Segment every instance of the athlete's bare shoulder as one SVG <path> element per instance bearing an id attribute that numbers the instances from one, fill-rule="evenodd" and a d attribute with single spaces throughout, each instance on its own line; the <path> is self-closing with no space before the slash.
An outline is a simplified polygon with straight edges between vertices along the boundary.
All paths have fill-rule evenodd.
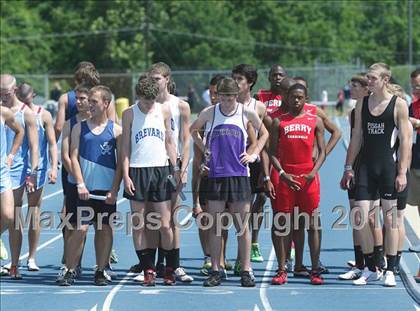
<path id="1" fill-rule="evenodd" d="M 262 102 L 258 100 L 256 102 L 256 110 L 258 115 L 262 120 L 266 112 L 266 105 Z"/>
<path id="2" fill-rule="evenodd" d="M 13 117 L 14 115 L 12 110 L 2 105 L 0 105 L 0 114 L 4 120 L 7 120 Z"/>

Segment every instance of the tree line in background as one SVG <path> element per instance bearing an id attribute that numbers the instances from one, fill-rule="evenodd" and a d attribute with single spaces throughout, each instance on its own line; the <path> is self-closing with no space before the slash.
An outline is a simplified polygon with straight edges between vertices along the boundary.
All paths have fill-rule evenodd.
<path id="1" fill-rule="evenodd" d="M 99 70 L 108 72 L 141 71 L 153 62 L 164 61 L 175 70 L 192 69 L 227 69 L 238 63 L 249 63 L 261 67 L 276 63 L 286 66 L 307 66 L 315 63 L 330 64 L 360 63 L 365 64 L 381 61 L 392 65 L 408 63 L 408 1 L 248 1 L 242 0 L 220 1 L 163 1 L 153 0 L 133 1 L 129 0 L 99 1 L 92 0 L 80 1 L 5 1 L 1 0 L 1 71 L 16 73 L 70 73 L 80 60 L 89 60 L 95 63 Z M 420 63 L 420 28 L 415 18 L 420 16 L 420 2 L 412 1 L 413 29 L 413 63 Z"/>

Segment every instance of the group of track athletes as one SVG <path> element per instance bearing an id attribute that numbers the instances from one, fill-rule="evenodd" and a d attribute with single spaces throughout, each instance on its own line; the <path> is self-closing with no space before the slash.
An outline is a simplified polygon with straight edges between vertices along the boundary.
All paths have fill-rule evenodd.
<path id="1" fill-rule="evenodd" d="M 211 287 L 221 285 L 232 265 L 225 259 L 227 238 L 226 222 L 232 220 L 237 232 L 238 246 L 237 258 L 233 269 L 243 287 L 255 287 L 255 279 L 250 262 L 263 262 L 258 242 L 258 233 L 262 223 L 263 207 L 268 197 L 271 201 L 273 219 L 271 234 L 278 265 L 271 284 L 280 285 L 287 283 L 289 271 L 295 277 L 308 278 L 313 285 L 324 285 L 322 274 L 329 270 L 320 263 L 321 229 L 319 212 L 320 182 L 318 171 L 341 137 L 340 130 L 318 106 L 309 103 L 308 84 L 303 77 L 289 77 L 281 65 L 273 65 L 269 72 L 270 89 L 260 90 L 252 97 L 252 90 L 257 81 L 257 71 L 252 65 L 242 64 L 233 67 L 231 77 L 217 75 L 212 78 L 209 86 L 211 105 L 202 110 L 192 124 L 189 104 L 174 95 L 176 87 L 169 66 L 161 62 L 153 64 L 138 80 L 135 89 L 137 101 L 122 113 L 122 120 L 117 120 L 111 89 L 100 84 L 100 75 L 91 62 L 80 62 L 75 71 L 75 89 L 61 96 L 55 125 L 49 112 L 32 102 L 36 94 L 30 84 L 24 83 L 18 86 L 12 74 L 2 74 L 0 84 L 1 106 L 1 160 L 0 177 L 1 207 L 1 233 L 9 229 L 11 264 L 3 268 L 12 279 L 22 279 L 19 264 L 23 231 L 21 220 L 22 199 L 26 189 L 30 216 L 28 271 L 39 271 L 35 258 L 40 233 L 39 218 L 44 185 L 56 182 L 58 167 L 57 141 L 61 139 L 62 182 L 64 197 L 62 214 L 64 243 L 63 266 L 57 278 L 58 286 L 71 286 L 81 274 L 81 262 L 89 225 L 94 224 L 96 261 L 94 285 L 102 286 L 110 284 L 112 276 L 111 261 L 117 198 L 121 182 L 124 186 L 124 197 L 131 203 L 133 244 L 139 262 L 130 269 L 139 274 L 134 278 L 145 286 L 154 286 L 157 278 L 163 278 L 164 285 L 173 285 L 177 282 L 192 282 L 193 278 L 180 266 L 180 231 L 174 219 L 187 181 L 188 169 L 192 170 L 192 212 L 199 228 L 199 238 L 205 258 L 201 273 L 207 276 L 202 286 Z M 387 64 L 377 63 L 369 67 L 368 72 L 351 77 L 351 95 L 357 102 L 349 117 L 352 133 L 340 186 L 347 191 L 354 216 L 353 233 L 355 260 L 350 270 L 338 277 L 344 280 L 352 280 L 356 286 L 384 278 L 384 286 L 394 286 L 405 235 L 403 213 L 406 203 L 419 206 L 419 196 L 407 183 L 407 176 L 414 188 L 419 186 L 419 148 L 411 147 L 413 128 L 417 130 L 417 146 L 420 146 L 420 70 L 411 73 L 413 97 L 410 119 L 404 93 L 400 87 L 390 83 L 391 71 Z M 308 233 L 311 270 L 303 265 L 305 229 Z M 190 162 L 190 137 L 193 141 L 194 155 Z M 327 144 L 324 140 L 324 128 L 331 134 Z M 295 266 L 290 267 L 291 257 L 295 258 Z M 382 214 L 383 226 L 379 222 L 378 214 Z"/>

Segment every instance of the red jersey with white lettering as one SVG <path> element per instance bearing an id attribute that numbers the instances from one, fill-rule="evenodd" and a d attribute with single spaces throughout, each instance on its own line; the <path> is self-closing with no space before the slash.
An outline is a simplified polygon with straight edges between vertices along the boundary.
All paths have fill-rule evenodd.
<path id="1" fill-rule="evenodd" d="M 296 117 L 289 114 L 284 114 L 279 117 L 279 147 L 277 151 L 277 157 L 282 167 L 286 172 L 295 174 L 309 173 L 313 167 L 312 152 L 314 141 L 317 116 L 306 112 L 305 112 L 301 115 Z"/>
<path id="2" fill-rule="evenodd" d="M 314 165 L 312 157 L 312 153 L 314 142 L 317 116 L 305 111 L 302 115 L 295 117 L 288 113 L 279 116 L 279 139 L 276 157 L 279 161 L 284 171 L 289 174 L 295 175 L 294 179 L 301 183 L 301 190 L 295 191 L 290 188 L 283 179 L 279 178 L 276 170 L 272 169 L 272 182 L 276 189 L 276 194 L 281 199 L 272 201 L 273 210 L 289 213 L 292 212 L 294 206 L 298 206 L 301 211 L 311 214 L 318 206 L 320 198 L 319 196 L 320 190 L 318 173 L 310 183 L 307 183 L 306 179 L 301 175 L 310 173 Z"/>
<path id="3" fill-rule="evenodd" d="M 266 107 L 266 111 L 269 116 L 271 117 L 271 115 L 274 111 L 278 110 L 282 103 L 282 99 L 281 95 L 277 94 L 273 94 L 271 90 L 268 90 L 260 89 L 257 94 L 258 100 L 262 102 Z"/>

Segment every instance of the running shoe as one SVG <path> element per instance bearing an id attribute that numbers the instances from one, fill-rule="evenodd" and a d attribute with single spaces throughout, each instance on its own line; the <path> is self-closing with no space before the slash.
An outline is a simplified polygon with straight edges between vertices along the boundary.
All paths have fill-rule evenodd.
<path id="1" fill-rule="evenodd" d="M 319 270 L 314 270 L 311 272 L 310 279 L 310 283 L 313 285 L 323 285 L 324 283 L 324 281 L 321 275 L 321 271 Z"/>
<path id="2" fill-rule="evenodd" d="M 271 284 L 274 285 L 282 285 L 288 282 L 288 279 L 287 272 L 283 270 L 278 270 L 276 274 L 272 279 Z"/>
<path id="3" fill-rule="evenodd" d="M 109 276 L 109 281 L 114 280 L 118 279 L 117 278 L 117 273 L 110 267 L 109 267 L 105 269 L 104 272 L 106 276 Z"/>
<path id="4" fill-rule="evenodd" d="M 319 267 L 318 271 L 322 274 L 329 274 L 329 271 L 327 267 L 323 265 L 321 261 L 319 261 Z"/>
<path id="5" fill-rule="evenodd" d="M 207 256 L 204 257 L 204 262 L 202 267 L 200 271 L 201 274 L 207 276 L 209 275 L 211 268 L 211 262 L 209 257 Z"/>
<path id="6" fill-rule="evenodd" d="M 8 253 L 6 247 L 5 247 L 3 242 L 0 238 L 0 260 L 7 260 L 8 258 Z"/>
<path id="7" fill-rule="evenodd" d="M 360 278 L 357 279 L 353 281 L 353 284 L 358 286 L 365 285 L 369 282 L 376 281 L 378 281 L 382 279 L 383 272 L 379 270 L 375 271 L 376 272 L 371 271 L 366 267 L 365 267 L 360 277 Z"/>
<path id="8" fill-rule="evenodd" d="M 345 273 L 339 275 L 338 278 L 338 279 L 343 280 L 354 280 L 358 279 L 362 275 L 362 271 L 359 269 L 355 267 L 354 267 Z"/>
<path id="9" fill-rule="evenodd" d="M 130 272 L 137 273 L 141 273 L 143 270 L 140 263 L 136 264 L 130 267 Z"/>
<path id="10" fill-rule="evenodd" d="M 166 267 L 165 271 L 164 280 L 164 285 L 175 285 L 176 283 L 176 277 L 174 271 L 171 267 Z"/>
<path id="11" fill-rule="evenodd" d="M 175 273 L 176 279 L 184 283 L 189 283 L 193 281 L 194 279 L 186 273 L 184 268 L 180 267 L 178 267 L 175 271 Z"/>
<path id="12" fill-rule="evenodd" d="M 113 249 L 112 249 L 110 257 L 110 261 L 113 265 L 114 264 L 118 263 L 119 259 L 115 250 Z"/>
<path id="13" fill-rule="evenodd" d="M 221 277 L 219 271 L 212 271 L 208 278 L 203 282 L 203 286 L 206 287 L 212 287 L 219 286 L 221 283 Z"/>
<path id="14" fill-rule="evenodd" d="M 155 286 L 155 272 L 151 269 L 147 269 L 145 273 L 144 274 L 144 279 L 143 286 L 147 286 L 147 287 L 151 286 Z"/>
<path id="15" fill-rule="evenodd" d="M 259 248 L 259 244 L 257 243 L 253 243 L 251 246 L 251 262 L 263 262 L 264 260 L 262 256 Z"/>
<path id="16" fill-rule="evenodd" d="M 12 280 L 20 280 L 22 279 L 22 275 L 20 274 L 19 269 L 18 267 L 13 265 L 13 266 L 10 267 L 9 271 L 9 275 Z"/>
<path id="17" fill-rule="evenodd" d="M 97 270 L 95 273 L 94 280 L 94 284 L 97 286 L 104 286 L 108 285 L 110 277 L 109 276 L 109 280 L 107 277 L 104 270 L 103 271 Z"/>
<path id="18" fill-rule="evenodd" d="M 56 278 L 56 283 L 58 283 L 62 282 L 63 279 L 68 269 L 67 268 L 64 264 L 60 269 L 58 274 Z"/>
<path id="19" fill-rule="evenodd" d="M 139 282 L 144 282 L 144 273 L 142 270 L 142 272 L 137 275 L 137 276 L 133 278 L 134 281 Z"/>
<path id="20" fill-rule="evenodd" d="M 356 262 L 352 260 L 348 260 L 350 261 L 347 261 L 347 265 L 351 268 L 356 267 Z"/>
<path id="21" fill-rule="evenodd" d="M 255 287 L 255 281 L 253 277 L 252 277 L 250 272 L 248 271 L 242 271 L 241 274 L 241 286 L 244 287 Z"/>
<path id="22" fill-rule="evenodd" d="M 74 271 L 75 270 L 67 270 L 63 278 L 58 282 L 59 284 L 59 286 L 69 286 L 73 285 L 75 281 L 76 275 Z"/>
<path id="23" fill-rule="evenodd" d="M 384 286 L 389 287 L 394 287 L 396 286 L 396 282 L 394 273 L 393 272 L 388 270 L 389 271 L 386 271 L 384 279 Z"/>
<path id="24" fill-rule="evenodd" d="M 227 270 L 225 269 L 221 269 L 220 271 L 221 279 L 226 280 L 228 280 Z"/>
<path id="25" fill-rule="evenodd" d="M 5 269 L 4 267 L 0 266 L 0 276 L 5 276 L 9 275 L 9 270 Z"/>
<path id="26" fill-rule="evenodd" d="M 293 272 L 293 276 L 297 278 L 306 278 L 310 277 L 310 274 L 307 268 L 303 265 L 300 268 L 296 268 L 296 265 Z"/>
<path id="27" fill-rule="evenodd" d="M 293 260 L 291 259 L 286 259 L 286 263 L 284 269 L 285 271 L 289 272 L 293 272 Z"/>
<path id="28" fill-rule="evenodd" d="M 28 259 L 27 264 L 27 270 L 30 271 L 39 271 L 40 269 L 36 264 L 35 259 L 31 258 L 32 259 Z"/>

